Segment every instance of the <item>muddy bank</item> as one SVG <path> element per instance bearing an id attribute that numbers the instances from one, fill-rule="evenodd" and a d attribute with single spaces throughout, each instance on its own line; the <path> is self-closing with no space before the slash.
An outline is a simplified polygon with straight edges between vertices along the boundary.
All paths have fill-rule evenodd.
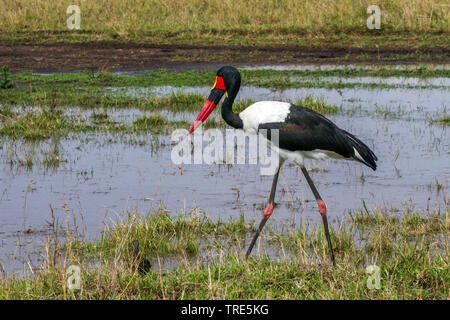
<path id="1" fill-rule="evenodd" d="M 320 47 L 303 47 L 281 46 L 277 47 L 247 46 L 147 44 L 109 42 L 88 42 L 86 43 L 64 44 L 60 43 L 35 45 L 19 44 L 0 44 L 0 65 L 7 65 L 11 71 L 31 71 L 42 72 L 71 71 L 83 69 L 132 71 L 145 69 L 150 70 L 165 68 L 171 70 L 178 69 L 216 68 L 225 63 L 232 63 L 237 66 L 244 65 L 250 65 L 292 63 L 300 64 L 305 63 L 321 64 L 332 63 L 372 63 L 376 64 L 421 63 L 450 63 L 450 49 L 446 48 L 405 48 L 401 47 L 364 49 L 326 46 Z"/>

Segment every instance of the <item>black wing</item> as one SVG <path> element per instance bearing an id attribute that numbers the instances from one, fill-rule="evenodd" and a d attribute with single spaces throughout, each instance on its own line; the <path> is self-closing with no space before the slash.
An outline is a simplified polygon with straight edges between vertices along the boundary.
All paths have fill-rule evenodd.
<path id="1" fill-rule="evenodd" d="M 346 158 L 353 158 L 365 164 L 375 170 L 377 157 L 364 143 L 351 134 L 339 128 L 324 116 L 310 109 L 298 106 L 292 105 L 289 113 L 284 122 L 277 122 L 260 124 L 258 130 L 271 141 L 271 129 L 279 129 L 279 147 L 291 151 L 311 151 L 317 149 L 332 151 Z M 355 153 L 354 148 L 355 148 L 361 157 L 358 157 Z"/>

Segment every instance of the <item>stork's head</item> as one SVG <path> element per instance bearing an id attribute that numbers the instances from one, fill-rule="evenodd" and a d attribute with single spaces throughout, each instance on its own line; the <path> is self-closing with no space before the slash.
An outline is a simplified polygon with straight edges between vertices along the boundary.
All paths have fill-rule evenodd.
<path id="1" fill-rule="evenodd" d="M 197 118 L 194 122 L 189 131 L 191 133 L 201 124 L 205 121 L 220 101 L 224 94 L 226 95 L 226 98 L 234 99 L 239 89 L 241 81 L 241 77 L 239 71 L 235 68 L 231 66 L 225 66 L 220 68 L 217 72 L 215 81 L 213 86 L 212 86 L 210 94 L 199 114 Z"/>

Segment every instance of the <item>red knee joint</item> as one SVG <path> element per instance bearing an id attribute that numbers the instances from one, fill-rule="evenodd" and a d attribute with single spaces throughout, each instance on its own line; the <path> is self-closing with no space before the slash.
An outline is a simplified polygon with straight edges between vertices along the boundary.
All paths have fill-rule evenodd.
<path id="1" fill-rule="evenodd" d="M 323 216 L 326 216 L 327 214 L 327 207 L 324 201 L 323 200 L 319 200 L 317 201 L 319 209 L 319 213 Z"/>
<path id="2" fill-rule="evenodd" d="M 273 213 L 273 204 L 271 203 L 269 203 L 264 211 L 263 215 L 264 215 L 265 218 L 269 218 L 272 213 Z"/>

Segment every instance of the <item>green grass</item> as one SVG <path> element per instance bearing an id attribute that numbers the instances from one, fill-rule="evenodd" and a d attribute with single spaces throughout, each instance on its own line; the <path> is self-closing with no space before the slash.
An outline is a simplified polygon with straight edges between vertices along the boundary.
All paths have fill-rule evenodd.
<path id="1" fill-rule="evenodd" d="M 144 116 L 140 117 L 133 122 L 133 127 L 138 130 L 142 130 L 149 131 L 155 130 L 155 128 L 158 128 L 158 131 L 163 131 L 164 129 L 175 128 L 173 127 L 188 128 L 190 123 L 186 121 L 170 121 L 158 114 L 150 116 Z"/>
<path id="2" fill-rule="evenodd" d="M 203 94 L 177 92 L 159 96 L 151 93 L 133 94 L 129 89 L 138 88 L 144 88 L 160 85 L 164 83 L 175 86 L 205 85 L 214 79 L 214 72 L 199 72 L 191 71 L 176 73 L 169 73 L 162 71 L 149 73 L 144 76 L 123 76 L 107 74 L 93 75 L 85 73 L 42 75 L 34 75 L 30 73 L 21 73 L 14 75 L 14 81 L 18 84 L 17 87 L 0 90 L 0 136 L 8 136 L 15 139 L 22 138 L 26 140 L 40 140 L 56 137 L 66 136 L 70 133 L 78 133 L 98 131 L 107 132 L 133 133 L 143 131 L 158 133 L 167 133 L 170 129 L 179 128 L 188 128 L 191 122 L 167 120 L 160 115 L 160 111 L 166 110 L 174 113 L 179 112 L 199 112 L 206 98 Z M 107 111 L 120 108 L 129 108 L 152 112 L 152 116 L 146 116 L 138 119 L 131 124 L 112 121 Z M 301 100 L 292 102 L 307 107 L 324 114 L 333 114 L 339 111 L 339 107 L 328 105 L 322 100 L 308 96 Z M 88 119 L 81 113 L 66 113 L 65 108 L 76 107 L 96 110 Z M 240 112 L 254 102 L 253 100 L 238 100 L 233 106 L 234 112 Z M 217 127 L 224 128 L 225 124 L 222 119 L 211 119 L 204 125 L 208 128 Z M 255 72 L 255 82 L 265 74 Z M 23 106 L 39 108 L 26 111 Z M 252 75 L 250 71 L 248 84 L 252 83 Z M 266 73 L 270 77 L 271 72 Z"/>
<path id="3" fill-rule="evenodd" d="M 171 129 L 180 128 L 188 129 L 191 122 L 180 120 L 168 120 L 159 114 L 140 117 L 130 124 L 111 121 L 106 113 L 95 113 L 90 117 L 90 121 L 81 115 L 70 115 L 63 113 L 62 108 L 45 108 L 26 112 L 12 111 L 5 107 L 0 110 L 0 136 L 9 137 L 16 139 L 24 139 L 29 141 L 38 140 L 45 140 L 51 137 L 64 137 L 72 133 L 104 132 L 131 134 L 143 131 L 146 132 L 167 134 Z M 335 113 L 339 110 L 338 107 L 328 105 L 323 103 L 323 101 L 309 97 L 296 103 L 323 113 Z M 227 124 L 221 119 L 210 118 L 205 124 L 206 128 L 225 128 Z M 237 104 L 237 109 L 243 109 L 253 102 L 251 101 L 246 101 Z"/>
<path id="4" fill-rule="evenodd" d="M 191 86 L 210 86 L 216 74 L 212 71 L 195 71 L 167 72 L 163 70 L 157 72 L 147 72 L 141 75 L 129 76 L 115 75 L 106 73 L 94 74 L 85 72 L 47 75 L 38 75 L 30 73 L 18 73 L 7 77 L 17 86 L 0 90 L 0 136 L 9 136 L 15 139 L 40 140 L 56 136 L 66 136 L 70 133 L 92 132 L 96 131 L 107 132 L 133 133 L 145 131 L 156 133 L 166 133 L 173 128 L 188 128 L 191 121 L 175 121 L 164 119 L 159 113 L 164 110 L 174 113 L 183 112 L 198 113 L 207 96 L 195 93 L 174 92 L 159 96 L 146 89 L 166 85 L 181 88 Z M 407 69 L 381 68 L 346 68 L 336 70 L 292 71 L 258 70 L 242 70 L 243 85 L 280 89 L 306 87 L 323 88 L 367 87 L 378 88 L 387 86 L 376 83 L 365 84 L 322 81 L 327 77 L 340 77 L 349 78 L 357 76 L 388 77 L 394 76 L 427 78 L 432 77 L 450 77 L 449 70 L 424 67 L 415 67 Z M 119 108 L 131 108 L 149 112 L 153 115 L 140 118 L 131 124 L 112 121 L 107 112 Z M 300 100 L 291 102 L 311 109 L 323 114 L 335 114 L 343 111 L 341 107 L 326 104 L 323 100 L 309 95 Z M 383 108 L 376 108 L 373 114 L 395 119 L 403 114 L 401 110 L 390 110 Z M 68 114 L 63 111 L 69 107 L 77 107 L 95 110 L 88 120 L 81 114 Z M 216 112 L 216 118 L 211 117 L 205 124 L 206 128 L 223 128 L 227 126 Z M 237 100 L 233 107 L 234 112 L 240 112 L 256 101 L 249 100 Z M 444 116 L 431 119 L 430 123 L 448 124 L 448 117 Z M 37 111 L 24 111 L 23 106 L 38 107 Z"/>
<path id="5" fill-rule="evenodd" d="M 81 86 L 143 87 L 160 86 L 211 86 L 214 81 L 215 75 L 215 70 L 193 70 L 169 72 L 163 70 L 153 72 L 147 71 L 134 76 L 125 76 L 106 73 L 94 74 L 90 72 L 64 73 L 58 73 L 47 75 L 40 75 L 27 72 L 22 72 L 14 74 L 14 78 L 17 83 L 30 85 L 57 84 L 77 84 Z M 414 77 L 422 78 L 439 77 L 450 77 L 450 70 L 446 69 L 437 69 L 430 66 L 419 66 L 421 65 L 405 69 L 397 69 L 386 66 L 369 68 L 347 67 L 331 70 L 273 70 L 269 69 L 249 70 L 240 70 L 242 77 L 242 85 L 255 85 L 263 87 L 272 87 L 270 83 L 278 83 L 291 82 L 289 78 L 294 77 L 317 82 L 315 78 L 326 77 Z"/>
<path id="6" fill-rule="evenodd" d="M 140 117 L 131 124 L 111 121 L 106 113 L 94 113 L 91 117 L 92 122 L 81 115 L 66 115 L 61 109 L 53 108 L 45 108 L 26 112 L 14 111 L 4 107 L 0 112 L 0 137 L 9 137 L 15 139 L 23 139 L 29 141 L 45 140 L 52 137 L 61 138 L 73 133 L 81 133 L 94 132 L 132 134 L 143 131 L 153 133 L 162 133 L 167 134 L 171 129 L 180 128 L 188 129 L 189 123 L 185 121 L 169 121 L 157 114 L 156 115 Z"/>
<path id="7" fill-rule="evenodd" d="M 148 72 L 138 76 L 126 76 L 107 74 L 93 75 L 87 72 L 46 75 L 37 75 L 29 73 L 18 73 L 13 76 L 14 82 L 18 84 L 18 88 L 0 90 L 0 102 L 4 105 L 22 105 L 43 106 L 52 105 L 67 106 L 96 107 L 101 106 L 106 107 L 125 108 L 132 107 L 144 110 L 158 111 L 162 108 L 169 108 L 174 111 L 195 111 L 205 98 L 201 95 L 190 93 L 173 93 L 168 96 L 158 97 L 148 94 L 133 97 L 126 92 L 131 88 L 142 88 L 158 86 L 172 86 L 176 87 L 199 86 L 211 86 L 215 76 L 215 71 L 193 71 L 171 72 L 160 71 L 158 72 Z M 334 82 L 326 79 L 326 77 L 354 77 L 358 76 L 383 77 L 450 77 L 450 70 L 418 67 L 405 70 L 399 70 L 391 68 L 346 68 L 335 70 L 295 71 L 253 70 L 241 70 L 243 81 L 242 86 L 253 86 L 265 88 L 285 89 L 290 88 L 322 88 L 335 89 L 360 87 L 365 88 L 429 88 L 433 87 L 446 88 L 446 87 L 423 85 L 393 85 L 374 82 L 370 83 L 356 83 Z M 109 86 L 116 90 L 108 90 Z"/>
<path id="8" fill-rule="evenodd" d="M 46 107 L 50 106 L 59 107 L 79 107 L 89 109 L 133 108 L 145 111 L 158 111 L 164 109 L 176 112 L 183 111 L 197 111 L 203 104 L 206 97 L 198 94 L 186 93 L 174 93 L 159 97 L 153 95 L 136 97 L 131 96 L 120 90 L 115 92 L 99 87 L 90 87 L 80 88 L 76 85 L 42 85 L 18 88 L 6 90 L 0 90 L 0 102 L 4 107 L 25 106 Z"/>
<path id="9" fill-rule="evenodd" d="M 23 105 L 30 105 L 42 107 L 38 110 L 23 111 L 19 109 L 14 111 L 8 106 L 3 106 L 0 110 L 0 136 L 6 136 L 16 139 L 22 138 L 26 140 L 43 140 L 53 137 L 64 137 L 71 133 L 100 132 L 106 132 L 130 134 L 142 131 L 154 133 L 162 133 L 167 134 L 171 129 L 180 128 L 188 129 L 191 123 L 183 120 L 168 120 L 157 112 L 162 110 L 198 112 L 201 108 L 202 102 L 205 98 L 196 94 L 173 94 L 167 97 L 157 98 L 121 98 L 107 97 L 99 106 L 95 101 L 81 100 L 86 98 L 84 97 L 76 101 L 85 101 L 84 107 L 92 107 L 103 108 L 103 112 L 94 112 L 88 120 L 83 114 L 69 114 L 64 112 L 64 107 L 55 106 L 63 103 L 52 98 L 31 100 L 26 103 L 22 101 Z M 106 112 L 106 108 L 120 108 L 127 107 L 156 112 L 149 116 L 141 116 L 130 124 L 112 121 Z M 338 112 L 340 108 L 327 104 L 322 100 L 308 96 L 304 99 L 296 101 L 297 105 L 303 106 L 324 114 L 333 114 Z M 210 118 L 205 124 L 205 128 L 225 128 L 227 124 L 221 119 Z M 236 102 L 233 107 L 235 112 L 240 112 L 255 101 L 249 100 Z M 28 95 L 20 95 L 19 98 L 34 99 Z M 61 95 L 61 99 L 67 99 L 66 95 Z M 98 99 L 94 95 L 93 99 Z"/>
<path id="10" fill-rule="evenodd" d="M 125 76 L 106 74 L 102 74 L 95 76 L 85 73 L 42 75 L 35 75 L 28 73 L 19 73 L 14 75 L 14 80 L 19 87 L 0 91 L 0 103 L 7 106 L 74 106 L 92 108 L 137 108 L 142 110 L 155 111 L 166 109 L 176 112 L 183 111 L 197 111 L 204 101 L 205 97 L 199 94 L 179 92 L 160 97 L 147 93 L 133 96 L 128 92 L 130 88 L 142 88 L 158 86 L 172 86 L 176 87 L 197 86 L 209 86 L 213 81 L 215 75 L 213 71 L 189 71 L 169 73 L 164 71 L 147 73 L 142 76 Z M 285 89 L 290 88 L 320 88 L 335 89 L 360 87 L 365 88 L 395 88 L 400 87 L 421 89 L 434 87 L 443 88 L 447 87 L 424 85 L 394 85 L 378 83 L 348 83 L 325 80 L 321 77 L 346 77 L 363 76 L 386 77 L 394 76 L 413 77 L 450 77 L 449 70 L 432 69 L 419 67 L 408 70 L 399 70 L 386 68 L 364 69 L 345 68 L 341 70 L 301 71 L 247 70 L 242 70 L 243 85 L 267 88 Z M 241 106 L 237 106 L 235 110 L 242 110 Z M 114 90 L 106 89 L 110 87 L 116 88 Z"/>
<path id="11" fill-rule="evenodd" d="M 158 113 L 163 110 L 174 112 L 198 112 L 206 97 L 200 94 L 178 92 L 160 96 L 145 91 L 133 95 L 129 88 L 144 88 L 165 85 L 177 87 L 210 85 L 214 77 L 214 71 L 195 71 L 169 72 L 163 71 L 147 72 L 142 75 L 126 76 L 107 74 L 94 74 L 85 72 L 47 75 L 38 75 L 30 73 L 18 73 L 8 77 L 8 81 L 15 82 L 17 86 L 6 89 L 0 89 L 0 135 L 16 138 L 23 137 L 28 140 L 46 139 L 52 136 L 66 135 L 70 132 L 108 131 L 129 133 L 138 131 L 165 132 L 173 128 L 186 128 L 190 125 L 185 121 L 172 121 L 163 119 Z M 243 85 L 282 89 L 305 87 L 314 87 L 339 88 L 360 86 L 380 87 L 377 83 L 360 84 L 355 83 L 330 82 L 319 80 L 326 77 L 353 77 L 358 76 L 391 77 L 395 76 L 428 78 L 429 77 L 450 77 L 449 70 L 418 67 L 408 69 L 380 68 L 346 68 L 336 70 L 292 71 L 257 70 L 242 70 Z M 117 123 L 108 118 L 107 109 L 130 108 L 153 112 L 153 116 L 140 118 L 132 124 Z M 301 100 L 292 102 L 324 114 L 334 114 L 340 112 L 340 107 L 327 105 L 323 100 L 308 96 Z M 80 115 L 67 115 L 62 111 L 68 107 L 79 107 L 89 109 L 101 109 L 103 112 L 95 112 L 90 119 L 85 119 Z M 253 100 L 239 100 L 233 106 L 234 112 L 240 112 L 254 102 Z M 226 127 L 222 119 L 211 119 L 205 123 L 206 128 Z M 393 111 L 376 108 L 375 113 L 387 117 L 393 117 Z M 22 112 L 21 106 L 41 107 L 42 112 Z M 432 123 L 448 123 L 447 116 L 429 121 Z M 20 107 L 17 111 L 11 111 L 11 107 Z"/>
<path id="12" fill-rule="evenodd" d="M 325 103 L 323 99 L 319 98 L 315 98 L 312 96 L 307 95 L 304 99 L 295 101 L 295 105 L 296 105 L 308 108 L 315 111 L 326 115 L 335 114 L 342 110 L 341 108 L 336 106 Z"/>
<path id="13" fill-rule="evenodd" d="M 67 117 L 62 115 L 61 111 L 53 110 L 48 108 L 41 112 L 29 112 L 22 114 L 6 110 L 0 110 L 0 136 L 9 136 L 13 138 L 23 138 L 26 140 L 35 140 L 46 139 L 53 135 L 56 136 L 63 132 L 75 132 L 86 131 L 90 129 L 89 126 L 76 123 L 79 121 L 72 121 Z"/>
<path id="14" fill-rule="evenodd" d="M 264 231 L 252 257 L 246 260 L 242 255 L 255 226 L 243 218 L 214 221 L 197 208 L 188 213 L 169 215 L 162 206 L 145 216 L 139 216 L 134 212 L 114 226 L 108 227 L 97 241 L 84 241 L 66 233 L 64 244 L 55 239 L 49 239 L 43 269 L 38 273 L 20 278 L 12 276 L 0 279 L 0 299 L 448 299 L 450 279 L 448 260 L 449 250 L 447 237 L 449 230 L 448 209 L 443 212 L 424 213 L 393 212 L 378 208 L 353 212 L 332 227 L 331 232 L 336 255 L 337 267 L 333 268 L 329 260 L 327 246 L 321 225 L 282 226 L 282 233 L 278 226 L 269 224 Z M 136 270 L 130 245 L 133 239 L 139 239 L 143 256 L 151 260 L 153 266 L 150 272 L 142 274 Z M 67 276 L 65 270 L 71 264 L 80 266 L 82 271 L 81 290 L 71 291 L 66 287 Z M 381 289 L 368 289 L 366 267 L 373 264 L 380 268 Z M 263 253 L 269 247 L 279 257 L 274 260 Z M 168 259 L 173 263 L 167 268 L 159 265 Z"/>

